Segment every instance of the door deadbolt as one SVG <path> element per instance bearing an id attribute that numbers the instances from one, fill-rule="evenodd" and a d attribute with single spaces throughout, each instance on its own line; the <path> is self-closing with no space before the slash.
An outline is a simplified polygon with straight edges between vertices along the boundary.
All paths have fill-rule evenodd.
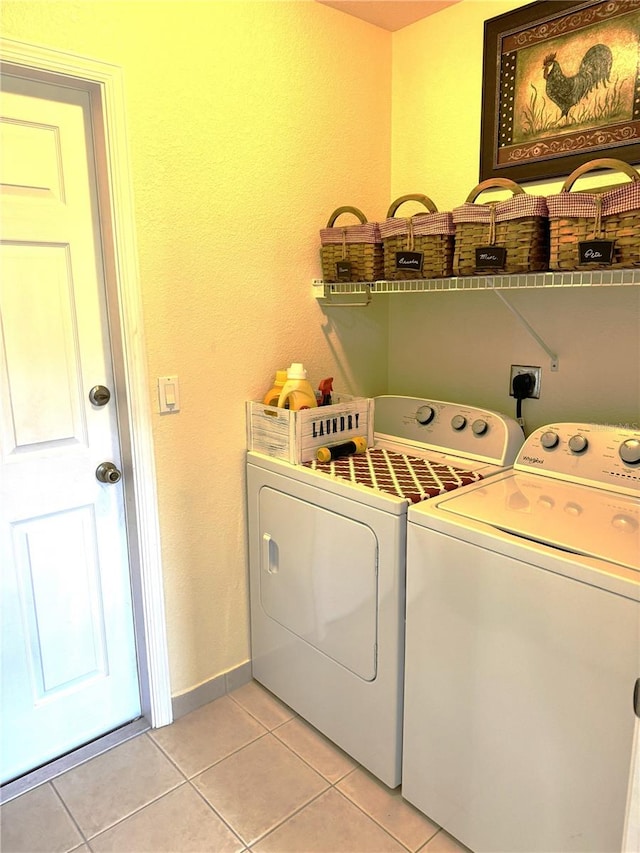
<path id="1" fill-rule="evenodd" d="M 111 393 L 107 387 L 102 385 L 96 385 L 90 390 L 89 395 L 90 402 L 94 405 L 100 407 L 105 406 L 109 401 L 111 397 Z"/>
<path id="2" fill-rule="evenodd" d="M 120 470 L 111 462 L 103 462 L 96 468 L 96 478 L 101 482 L 109 484 L 115 484 L 119 482 L 122 475 Z"/>

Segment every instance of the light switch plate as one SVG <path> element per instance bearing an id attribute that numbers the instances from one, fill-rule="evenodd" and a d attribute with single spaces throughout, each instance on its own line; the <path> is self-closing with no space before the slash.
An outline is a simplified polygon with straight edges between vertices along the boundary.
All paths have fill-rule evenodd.
<path id="1" fill-rule="evenodd" d="M 180 411 L 180 401 L 178 376 L 172 376 L 158 377 L 158 387 L 159 413 L 174 413 Z"/>

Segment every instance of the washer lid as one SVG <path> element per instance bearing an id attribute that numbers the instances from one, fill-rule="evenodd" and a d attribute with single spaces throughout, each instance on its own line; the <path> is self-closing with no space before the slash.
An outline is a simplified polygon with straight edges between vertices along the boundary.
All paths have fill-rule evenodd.
<path id="1" fill-rule="evenodd" d="M 640 499 L 594 488 L 564 482 L 533 474 L 512 473 L 500 478 L 494 478 L 478 488 L 471 488 L 437 502 L 439 510 L 487 524 L 508 533 L 580 555 L 588 556 L 640 571 Z"/>

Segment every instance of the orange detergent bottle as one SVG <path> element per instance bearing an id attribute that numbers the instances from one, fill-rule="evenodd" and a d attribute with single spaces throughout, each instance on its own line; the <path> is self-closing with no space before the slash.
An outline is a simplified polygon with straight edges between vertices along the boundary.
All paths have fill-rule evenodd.
<path id="1" fill-rule="evenodd" d="M 275 376 L 274 385 L 263 398 L 263 403 L 272 406 L 277 406 L 279 397 L 287 380 L 287 369 L 277 370 Z"/>

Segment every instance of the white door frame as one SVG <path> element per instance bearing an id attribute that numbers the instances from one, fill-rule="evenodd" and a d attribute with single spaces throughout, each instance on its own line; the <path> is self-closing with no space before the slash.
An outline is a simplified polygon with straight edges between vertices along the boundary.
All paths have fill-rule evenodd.
<path id="1" fill-rule="evenodd" d="M 123 465 L 125 472 L 125 495 L 142 706 L 143 713 L 153 728 L 169 724 L 172 720 L 172 713 L 154 458 L 136 245 L 133 200 L 126 132 L 125 96 L 121 69 L 115 65 L 5 38 L 0 38 L 0 51 L 3 73 L 80 89 L 90 93 L 97 171 L 98 191 L 110 330 L 114 364 Z"/>

